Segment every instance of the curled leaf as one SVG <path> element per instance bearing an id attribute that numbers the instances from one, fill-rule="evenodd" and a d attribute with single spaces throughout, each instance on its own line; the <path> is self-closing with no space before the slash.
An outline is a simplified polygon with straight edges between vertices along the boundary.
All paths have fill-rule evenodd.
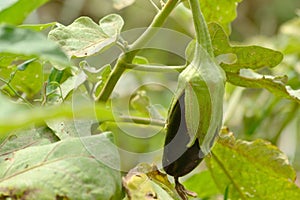
<path id="1" fill-rule="evenodd" d="M 235 85 L 244 87 L 253 88 L 262 88 L 266 89 L 277 96 L 289 99 L 294 101 L 300 103 L 300 90 L 294 90 L 289 86 L 285 85 L 287 78 L 286 76 L 280 76 L 282 77 L 276 76 L 270 76 L 262 75 L 250 70 L 242 70 L 239 74 L 226 72 L 226 74 L 228 82 L 229 82 Z"/>

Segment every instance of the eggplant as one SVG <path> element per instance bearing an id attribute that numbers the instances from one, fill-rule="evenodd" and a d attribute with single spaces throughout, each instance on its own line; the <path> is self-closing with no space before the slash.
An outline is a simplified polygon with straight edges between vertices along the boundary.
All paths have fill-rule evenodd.
<path id="1" fill-rule="evenodd" d="M 188 142 L 189 144 L 190 138 L 187 131 L 187 127 L 185 117 L 184 92 L 179 98 L 174 106 L 170 112 L 169 118 L 167 124 L 167 130 L 164 148 L 162 161 L 163 167 L 166 173 L 174 177 L 176 180 L 192 171 L 196 167 L 197 167 L 204 157 L 204 153 L 200 149 L 198 138 L 191 147 L 187 147 Z"/>

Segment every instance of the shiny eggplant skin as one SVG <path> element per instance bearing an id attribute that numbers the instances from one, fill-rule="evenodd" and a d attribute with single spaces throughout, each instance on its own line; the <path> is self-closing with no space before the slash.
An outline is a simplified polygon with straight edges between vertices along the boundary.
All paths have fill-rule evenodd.
<path id="1" fill-rule="evenodd" d="M 187 145 L 190 139 L 190 138 L 187 132 L 187 128 L 185 118 L 184 112 L 185 114 L 184 94 L 182 94 L 171 111 L 168 121 L 167 128 L 167 132 L 166 136 L 162 162 L 165 172 L 170 175 L 175 177 L 175 179 L 179 177 L 183 176 L 187 174 L 195 168 L 203 159 L 203 153 L 200 148 L 198 140 L 196 140 L 194 144 L 189 148 L 187 148 Z"/>

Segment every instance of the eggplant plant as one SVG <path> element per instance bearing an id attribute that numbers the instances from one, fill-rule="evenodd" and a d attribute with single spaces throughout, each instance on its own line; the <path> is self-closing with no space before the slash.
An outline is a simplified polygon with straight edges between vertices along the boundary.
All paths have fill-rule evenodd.
<path id="1" fill-rule="evenodd" d="M 110 4 L 114 12 L 106 15 L 97 22 L 88 16 L 80 16 L 69 24 L 54 22 L 43 24 L 27 24 L 23 22 L 29 13 L 46 4 L 47 0 L 26 1 L 17 0 L 0 3 L 0 199 L 162 199 L 166 200 L 195 199 L 300 199 L 300 189 L 295 176 L 299 170 L 299 120 L 300 87 L 298 66 L 300 40 L 297 34 L 299 29 L 299 17 L 284 25 L 278 35 L 281 44 L 265 39 L 271 48 L 254 45 L 236 45 L 229 40 L 232 22 L 236 17 L 237 4 L 242 0 L 223 1 L 209 0 L 166 0 L 162 1 L 146 0 L 118 0 L 98 2 L 99 6 Z M 151 5 L 154 17 L 146 28 L 130 29 L 130 22 L 146 17 Z M 286 154 L 279 148 L 288 138 L 290 150 Z M 273 125 L 266 130 L 274 133 L 269 138 L 262 126 L 269 123 Z M 127 17 L 128 12 L 137 17 Z M 237 117 L 239 123 L 231 123 Z M 263 136 L 258 138 L 256 132 Z"/>

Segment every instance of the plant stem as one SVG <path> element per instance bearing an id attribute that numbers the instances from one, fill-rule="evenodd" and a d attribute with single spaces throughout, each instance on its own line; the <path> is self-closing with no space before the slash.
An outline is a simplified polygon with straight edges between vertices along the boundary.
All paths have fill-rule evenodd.
<path id="1" fill-rule="evenodd" d="M 164 127 L 165 125 L 165 121 L 163 120 L 147 118 L 132 116 L 122 116 L 118 119 L 120 119 L 120 121 L 117 120 L 116 122 L 124 122 L 135 123 L 139 124 L 148 125 Z"/>
<path id="2" fill-rule="evenodd" d="M 155 17 L 150 25 L 147 29 L 133 44 L 129 46 L 129 50 L 128 53 L 124 54 L 119 58 L 102 90 L 97 100 L 102 102 L 106 102 L 110 96 L 117 82 L 123 73 L 126 69 L 125 65 L 128 63 L 131 63 L 134 57 L 138 52 L 138 50 L 142 48 L 154 35 L 157 31 L 159 29 L 155 29 L 162 26 L 171 12 L 176 6 L 179 1 L 180 0 L 169 0 L 163 8 Z"/>
<path id="3" fill-rule="evenodd" d="M 192 12 L 193 19 L 195 30 L 197 42 L 206 50 L 211 57 L 215 56 L 214 55 L 213 52 L 213 48 L 211 42 L 211 40 L 206 22 L 204 17 L 202 13 L 200 8 L 200 4 L 199 0 L 189 0 L 190 7 Z"/>
<path id="4" fill-rule="evenodd" d="M 152 65 L 146 65 L 130 64 L 126 64 L 126 68 L 128 69 L 132 69 L 140 71 L 157 72 L 169 72 L 176 71 L 180 72 L 184 70 L 186 67 L 185 65 L 181 66 L 168 66 Z"/>
<path id="5" fill-rule="evenodd" d="M 21 96 L 10 84 L 11 79 L 10 81 L 9 79 L 9 82 L 1 78 L 0 77 L 0 81 L 1 81 L 6 84 L 11 91 L 19 98 L 25 102 L 29 107 L 32 107 L 32 104 L 26 99 Z"/>

